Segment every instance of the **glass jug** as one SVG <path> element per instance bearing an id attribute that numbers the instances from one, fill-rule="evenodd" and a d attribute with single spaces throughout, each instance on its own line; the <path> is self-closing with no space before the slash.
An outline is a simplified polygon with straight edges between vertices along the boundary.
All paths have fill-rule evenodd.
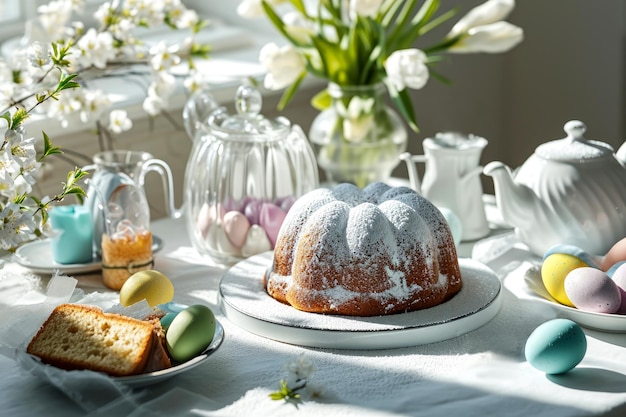
<path id="1" fill-rule="evenodd" d="M 293 125 L 285 118 L 268 119 L 259 114 L 262 106 L 261 93 L 252 86 L 242 86 L 237 90 L 235 102 L 236 114 L 230 115 L 225 107 L 214 108 L 200 123 L 192 118 L 186 119 L 187 126 L 194 143 L 185 173 L 184 210 L 190 239 L 194 247 L 200 254 L 207 255 L 217 264 L 229 265 L 252 255 L 273 249 L 279 229 L 287 212 L 298 197 L 318 186 L 318 173 L 314 155 L 305 134 L 298 125 Z M 199 108 L 195 104 L 198 100 L 208 102 L 204 95 L 194 95 L 186 105 L 187 108 Z"/>
<path id="2" fill-rule="evenodd" d="M 94 164 L 83 167 L 84 171 L 94 171 L 88 178 L 87 198 L 84 204 L 88 207 L 92 219 L 93 229 L 94 252 L 96 257 L 101 257 L 101 245 L 102 235 L 105 229 L 105 206 L 114 190 L 121 185 L 125 184 L 138 187 L 143 191 L 145 177 L 148 172 L 157 172 L 162 178 L 165 198 L 169 200 L 167 209 L 169 216 L 178 217 L 179 213 L 174 209 L 173 194 L 173 181 L 171 171 L 165 162 L 153 158 L 152 154 L 141 151 L 119 150 L 111 150 L 95 154 L 93 158 Z M 149 203 L 145 202 L 146 208 Z"/>

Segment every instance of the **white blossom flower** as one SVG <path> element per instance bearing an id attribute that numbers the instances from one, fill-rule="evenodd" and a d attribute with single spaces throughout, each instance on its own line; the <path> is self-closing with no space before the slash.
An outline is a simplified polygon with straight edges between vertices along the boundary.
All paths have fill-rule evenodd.
<path id="1" fill-rule="evenodd" d="M 460 40 L 450 47 L 449 51 L 453 53 L 475 53 L 479 52 L 492 53 L 499 53 L 508 51 L 518 44 L 523 40 L 524 34 L 522 29 L 508 22 L 501 21 L 495 23 L 474 27 L 469 30 L 466 36 L 462 36 Z"/>
<path id="2" fill-rule="evenodd" d="M 286 87 L 296 81 L 301 74 L 305 71 L 305 64 L 302 57 L 296 48 L 291 45 L 280 47 L 274 43 L 268 43 L 261 50 L 259 56 L 260 63 L 268 72 L 265 77 L 264 82 L 264 86 L 271 90 L 278 90 Z"/>
<path id="3" fill-rule="evenodd" d="M 484 3 L 476 7 L 471 10 L 453 26 L 447 37 L 450 38 L 466 33 L 473 27 L 485 25 L 505 20 L 515 7 L 515 0 L 489 0 Z"/>
<path id="4" fill-rule="evenodd" d="M 350 0 L 349 7 L 350 15 L 353 20 L 357 16 L 370 17 L 374 17 L 379 11 L 382 4 L 384 0 Z"/>
<path id="5" fill-rule="evenodd" d="M 79 61 L 83 67 L 89 67 L 93 65 L 97 68 L 104 69 L 108 61 L 114 58 L 116 53 L 113 44 L 113 37 L 110 32 L 97 32 L 95 28 L 90 28 L 80 40 L 76 43 L 80 51 L 80 56 Z"/>
<path id="6" fill-rule="evenodd" d="M 45 66 L 49 64 L 51 60 L 49 49 L 45 46 L 38 42 L 35 42 L 28 46 L 26 51 L 26 55 L 29 62 L 35 67 L 40 68 Z"/>
<path id="7" fill-rule="evenodd" d="M 133 124 L 131 119 L 129 118 L 126 110 L 117 109 L 112 111 L 109 116 L 109 123 L 108 127 L 111 132 L 115 134 L 119 134 L 123 132 L 127 131 L 131 129 Z"/>
<path id="8" fill-rule="evenodd" d="M 165 104 L 162 98 L 157 95 L 153 94 L 149 94 L 144 100 L 142 106 L 143 110 L 151 116 L 155 116 L 159 114 L 164 108 Z"/>
<path id="9" fill-rule="evenodd" d="M 176 65 L 180 63 L 180 58 L 177 54 L 173 53 L 165 42 L 162 41 L 150 49 L 150 53 L 152 57 L 150 61 L 151 66 L 154 71 L 162 71 L 167 70 Z"/>
<path id="10" fill-rule="evenodd" d="M 316 368 L 313 362 L 303 353 L 296 357 L 296 359 L 289 362 L 285 365 L 287 372 L 297 379 L 302 379 L 307 378 L 312 375 Z"/>
<path id="11" fill-rule="evenodd" d="M 103 90 L 82 90 L 82 103 L 80 111 L 80 118 L 83 123 L 99 119 L 104 112 L 111 104 L 110 98 L 108 96 Z"/>
<path id="12" fill-rule="evenodd" d="M 427 60 L 427 55 L 422 51 L 418 49 L 406 49 L 393 52 L 385 61 L 384 65 L 388 80 L 391 82 L 397 91 L 401 91 L 408 87 L 414 89 L 420 89 L 425 86 L 429 78 L 429 71 L 426 64 Z"/>

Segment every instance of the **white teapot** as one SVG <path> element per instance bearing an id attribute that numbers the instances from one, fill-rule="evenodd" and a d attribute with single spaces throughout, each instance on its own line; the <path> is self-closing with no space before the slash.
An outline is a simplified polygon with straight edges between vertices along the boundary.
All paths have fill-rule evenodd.
<path id="1" fill-rule="evenodd" d="M 536 254 L 542 256 L 552 245 L 564 243 L 575 245 L 592 254 L 605 255 L 612 245 L 626 236 L 626 173 L 625 162 L 621 156 L 626 152 L 626 148 L 623 144 L 616 156 L 612 147 L 608 144 L 583 138 L 586 128 L 583 122 L 574 120 L 566 123 L 564 127 L 567 137 L 541 144 L 515 173 L 501 162 L 491 162 L 484 167 L 484 174 L 493 177 L 495 187 L 496 203 L 505 221 L 514 227 L 519 238 Z"/>

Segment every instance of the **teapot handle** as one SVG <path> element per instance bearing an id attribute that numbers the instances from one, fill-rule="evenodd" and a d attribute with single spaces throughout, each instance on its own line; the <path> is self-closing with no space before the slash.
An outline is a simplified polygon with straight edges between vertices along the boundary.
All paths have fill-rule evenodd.
<path id="1" fill-rule="evenodd" d="M 408 152 L 404 152 L 398 157 L 402 160 L 407 164 L 409 179 L 411 186 L 416 192 L 421 193 L 421 184 L 419 176 L 417 169 L 416 163 L 426 163 L 428 158 L 424 155 L 412 155 Z"/>
<path id="2" fill-rule="evenodd" d="M 174 191 L 173 176 L 169 165 L 165 162 L 159 159 L 148 159 L 142 166 L 141 171 L 137 179 L 138 184 L 143 190 L 145 183 L 145 177 L 148 172 L 156 172 L 161 176 L 163 189 L 166 202 L 166 211 L 168 216 L 173 219 L 179 219 L 182 215 L 182 209 L 176 209 L 174 202 Z"/>

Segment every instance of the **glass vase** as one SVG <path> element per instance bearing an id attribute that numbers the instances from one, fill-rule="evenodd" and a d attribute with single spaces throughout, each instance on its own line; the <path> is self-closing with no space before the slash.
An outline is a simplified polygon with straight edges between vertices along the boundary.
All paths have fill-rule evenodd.
<path id="1" fill-rule="evenodd" d="M 376 181 L 386 182 L 391 176 L 392 170 L 400 163 L 399 155 L 406 150 L 407 140 L 407 131 L 399 115 L 385 103 L 385 88 L 382 83 L 358 86 L 341 86 L 330 82 L 328 89 L 331 100 L 330 106 L 315 118 L 310 128 L 309 137 L 316 155 L 318 165 L 325 174 L 327 182 L 334 183 L 349 182 L 361 187 Z"/>

